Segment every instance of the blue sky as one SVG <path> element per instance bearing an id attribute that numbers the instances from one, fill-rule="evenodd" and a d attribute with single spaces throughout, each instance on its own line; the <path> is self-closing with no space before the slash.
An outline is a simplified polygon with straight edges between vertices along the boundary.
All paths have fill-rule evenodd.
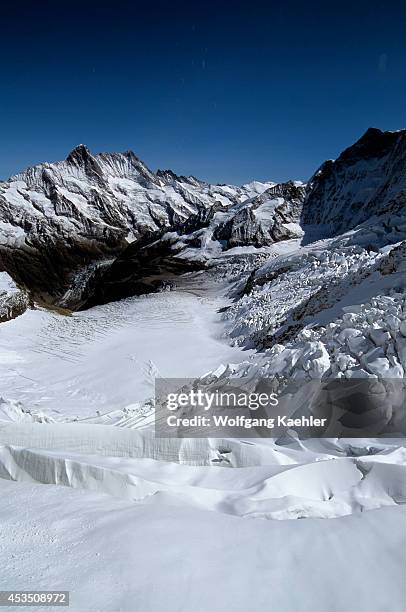
<path id="1" fill-rule="evenodd" d="M 406 10 L 405 4 L 361 0 L 350 2 L 228 2 L 214 3 L 152 2 L 47 2 L 37 3 L 24 1 L 2 8 L 0 46 L 0 175 L 3 179 L 33 163 L 63 159 L 77 143 L 86 143 L 93 152 L 132 150 L 154 170 L 161 167 L 216 182 L 243 183 L 253 179 L 266 180 L 307 179 L 323 160 L 334 157 L 371 126 L 394 130 L 406 127 Z"/>

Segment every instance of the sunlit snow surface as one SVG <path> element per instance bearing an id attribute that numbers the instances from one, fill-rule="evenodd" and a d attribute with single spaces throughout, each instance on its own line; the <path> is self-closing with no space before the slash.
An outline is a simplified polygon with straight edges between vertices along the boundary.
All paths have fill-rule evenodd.
<path id="1" fill-rule="evenodd" d="M 405 452 L 394 445 L 370 447 L 371 441 L 359 441 L 352 448 L 364 457 L 345 457 L 349 449 L 344 443 L 319 442 L 314 449 L 298 445 L 293 450 L 232 441 L 227 453 L 240 467 L 214 467 L 214 459 L 224 451 L 224 441 L 157 441 L 135 430 L 82 424 L 46 425 L 36 424 L 0 425 L 0 440 L 19 444 L 0 447 L 0 547 L 2 558 L 0 588 L 71 590 L 71 609 L 77 612 L 154 612 L 228 610 L 261 612 L 271 606 L 289 612 L 315 612 L 354 610 L 360 612 L 403 611 L 406 592 L 404 571 L 406 561 Z"/>
<path id="2" fill-rule="evenodd" d="M 21 402 L 30 413 L 40 413 L 57 420 L 81 419 L 120 410 L 144 401 L 154 395 L 154 377 L 197 377 L 223 363 L 243 360 L 249 353 L 230 347 L 221 336 L 223 330 L 216 310 L 222 303 L 217 299 L 200 297 L 191 292 L 176 291 L 131 298 L 67 316 L 43 310 L 30 310 L 20 317 L 1 325 L 0 334 L 0 396 L 5 399 Z"/>
<path id="3" fill-rule="evenodd" d="M 338 377 L 406 377 L 406 226 L 404 220 L 404 136 L 400 134 L 388 158 L 385 134 L 381 156 L 371 158 L 379 131 L 367 131 L 362 145 L 327 168 L 324 190 L 315 189 L 306 222 L 304 246 L 300 247 L 302 231 L 290 214 L 278 229 L 292 238 L 271 247 L 238 246 L 223 254 L 223 243 L 214 238 L 220 222 L 233 221 L 236 212 L 251 206 L 248 243 L 273 227 L 270 218 L 278 201 L 271 183 L 253 183 L 241 187 L 208 185 L 190 177 L 177 177 L 169 172 L 154 174 L 131 153 L 92 155 L 84 146 L 77 147 L 64 162 L 37 166 L 0 185 L 3 208 L 0 242 L 6 249 L 30 245 L 34 228 L 53 242 L 80 237 L 103 246 L 107 237 L 136 241 L 139 227 L 149 230 L 167 227 L 179 259 L 207 264 L 217 260 L 216 287 L 199 285 L 199 274 L 171 292 L 125 300 L 69 316 L 36 308 L 5 274 L 0 272 L 0 331 L 0 589 L 71 590 L 70 611 L 74 612 L 404 612 L 406 597 L 406 450 L 401 440 L 355 439 L 299 440 L 288 434 L 284 439 L 155 439 L 150 399 L 155 377 L 199 377 L 222 364 L 236 364 L 231 368 L 218 368 L 219 377 L 232 375 L 256 382 L 259 377 L 281 375 L 303 381 L 331 374 Z M 170 215 L 181 220 L 221 202 L 211 222 L 188 236 L 175 234 Z M 329 240 L 331 225 L 346 233 Z M 386 214 L 351 229 L 377 212 Z"/>
<path id="4" fill-rule="evenodd" d="M 333 520 L 279 521 L 245 520 L 187 507 L 182 504 L 151 497 L 140 503 L 95 493 L 41 485 L 0 481 L 0 493 L 3 500 L 0 509 L 0 525 L 9 535 L 2 542 L 2 557 L 8 560 L 3 567 L 0 583 L 27 589 L 71 589 L 71 610 L 78 612 L 206 612 L 278 610 L 282 612 L 375 611 L 404 612 L 405 594 L 404 570 L 406 551 L 406 508 L 390 508 Z"/>
<path id="5" fill-rule="evenodd" d="M 245 363 L 244 371 L 266 366 L 270 351 L 261 354 L 228 345 L 227 336 L 236 324 L 247 339 L 249 330 L 261 330 L 272 322 L 273 310 L 264 288 L 233 306 L 224 322 L 217 310 L 226 304 L 221 291 L 178 290 L 114 303 L 69 316 L 36 309 L 0 325 L 0 551 L 2 563 L 1 589 L 70 589 L 73 612 L 214 612 L 260 612 L 273 608 L 286 612 L 317 612 L 354 610 L 358 612 L 403 611 L 406 592 L 404 579 L 405 553 L 406 450 L 395 440 L 293 440 L 286 446 L 272 440 L 156 439 L 141 410 L 143 401 L 152 395 L 155 376 L 199 376 L 223 363 Z M 304 268 L 308 288 L 319 275 L 319 265 L 309 266 L 304 259 L 297 271 L 289 272 L 294 281 Z M 301 298 L 298 290 L 293 296 L 291 281 L 284 294 L 281 282 L 280 303 Z M 351 314 L 351 323 L 367 334 L 362 313 Z M 333 305 L 329 315 L 342 326 L 342 307 Z M 369 260 L 358 257 L 354 264 L 354 276 Z M 276 248 L 275 255 L 290 256 L 290 246 L 281 253 Z"/>

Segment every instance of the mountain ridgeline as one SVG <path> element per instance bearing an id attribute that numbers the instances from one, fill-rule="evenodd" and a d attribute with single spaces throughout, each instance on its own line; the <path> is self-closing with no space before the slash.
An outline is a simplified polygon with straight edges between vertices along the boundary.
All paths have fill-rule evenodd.
<path id="1" fill-rule="evenodd" d="M 79 145 L 62 162 L 38 164 L 0 184 L 0 271 L 6 272 L 35 299 L 47 304 L 73 310 L 131 295 L 154 291 L 164 277 L 212 265 L 218 253 L 236 247 L 263 247 L 283 240 L 316 235 L 320 238 L 337 235 L 373 218 L 382 217 L 383 228 L 385 215 L 404 217 L 406 204 L 406 131 L 386 132 L 371 128 L 353 145 L 347 149 L 334 161 L 325 162 L 306 185 L 298 181 L 279 184 L 272 182 L 254 182 L 241 186 L 209 184 L 194 177 L 178 176 L 169 170 L 153 172 L 131 152 L 93 154 L 83 145 Z"/>
<path id="2" fill-rule="evenodd" d="M 301 218 L 302 227 L 314 225 L 318 227 L 320 233 L 325 236 L 333 236 L 344 232 L 376 216 L 387 214 L 404 216 L 406 208 L 406 130 L 395 132 L 384 132 L 371 127 L 355 144 L 348 148 L 335 160 L 326 161 L 309 181 Z"/>

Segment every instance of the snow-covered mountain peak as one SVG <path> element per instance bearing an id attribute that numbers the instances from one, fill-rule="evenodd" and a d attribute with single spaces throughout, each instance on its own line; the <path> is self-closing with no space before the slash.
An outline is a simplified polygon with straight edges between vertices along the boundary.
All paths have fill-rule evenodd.
<path id="1" fill-rule="evenodd" d="M 170 184 L 176 182 L 187 183 L 196 187 L 208 185 L 205 181 L 202 181 L 193 176 L 178 175 L 169 169 L 163 169 L 165 170 L 157 169 L 156 176 L 165 184 Z"/>
<path id="2" fill-rule="evenodd" d="M 169 242 L 165 239 L 153 251 L 158 270 L 164 252 L 171 257 L 206 264 L 215 254 L 234 247 L 264 247 L 283 240 L 301 238 L 305 229 L 305 242 L 312 241 L 312 227 L 317 229 L 317 237 L 337 235 L 374 217 L 385 215 L 404 215 L 406 206 L 406 130 L 388 133 L 371 127 L 363 136 L 336 159 L 325 162 L 307 185 L 297 181 L 281 183 L 256 181 L 240 186 L 221 184 L 213 185 L 190 176 L 181 176 L 170 170 L 151 171 L 133 152 L 93 154 L 83 143 L 76 146 L 63 161 L 39 164 L 0 184 L 0 268 L 10 274 L 17 283 L 32 289 L 44 299 L 74 307 L 76 298 L 83 293 L 82 288 L 76 293 L 71 291 L 72 279 L 81 278 L 88 266 L 96 266 L 125 252 L 129 244 L 139 243 L 142 250 L 149 240 L 153 245 L 169 232 L 177 234 Z M 73 302 L 66 303 L 67 291 Z M 133 256 L 133 249 L 129 250 L 129 262 Z"/>
<path id="3" fill-rule="evenodd" d="M 222 207 L 227 209 L 250 199 L 267 190 L 273 183 L 260 183 L 239 187 L 231 185 L 211 185 L 192 177 L 179 176 L 169 170 L 153 172 L 132 152 L 94 154 L 83 144 L 78 144 L 63 161 L 38 164 L 0 184 L 0 268 L 6 271 L 19 283 L 33 289 L 44 298 L 57 301 L 65 295 L 71 276 L 76 274 L 80 268 L 119 254 L 129 243 L 182 226 L 190 219 L 193 230 L 205 223 L 212 210 Z"/>
<path id="4" fill-rule="evenodd" d="M 108 187 L 109 178 L 127 179 L 137 181 L 146 186 L 150 186 L 158 182 L 155 174 L 130 150 L 123 153 L 100 153 L 93 155 L 87 146 L 83 144 L 79 144 L 70 152 L 65 160 L 52 163 L 45 162 L 34 166 L 11 177 L 6 183 L 16 183 L 21 182 L 30 188 L 41 188 L 43 184 L 51 182 L 60 183 L 68 180 L 72 177 L 97 185 L 101 183 L 101 187 Z"/>
<path id="5" fill-rule="evenodd" d="M 357 141 L 342 152 L 337 159 L 337 162 L 346 162 L 355 163 L 361 160 L 366 161 L 382 157 L 389 153 L 394 146 L 404 147 L 406 143 L 406 130 L 392 131 L 383 131 L 378 128 L 370 127 L 365 132 Z"/>
<path id="6" fill-rule="evenodd" d="M 317 226 L 321 235 L 336 235 L 361 223 L 372 217 L 388 213 L 398 214 L 405 210 L 406 198 L 406 130 L 395 132 L 384 132 L 376 128 L 369 128 L 357 142 L 348 148 L 335 160 L 326 161 L 313 176 L 309 183 L 301 221 L 304 226 Z"/>
<path id="7" fill-rule="evenodd" d="M 79 144 L 70 152 L 66 159 L 70 163 L 77 163 L 79 164 L 86 159 L 91 156 L 90 150 L 88 148 L 85 144 Z"/>

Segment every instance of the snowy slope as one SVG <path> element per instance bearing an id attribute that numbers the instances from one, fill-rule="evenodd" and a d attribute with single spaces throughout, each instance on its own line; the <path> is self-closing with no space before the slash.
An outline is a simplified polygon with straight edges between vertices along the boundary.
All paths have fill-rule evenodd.
<path id="1" fill-rule="evenodd" d="M 234 329 L 232 335 L 241 344 L 253 343 L 257 346 L 266 347 L 280 341 L 286 341 L 307 325 L 328 322 L 341 313 L 344 306 L 367 301 L 372 297 L 397 287 L 402 291 L 405 284 L 402 274 L 405 266 L 404 255 L 404 246 L 406 238 L 406 220 L 398 217 L 388 217 L 381 223 L 367 223 L 338 237 L 315 242 L 302 247 L 292 242 L 287 244 L 287 255 L 279 247 L 272 249 L 269 260 L 252 272 L 239 297 L 226 314 L 233 321 Z"/>
<path id="2" fill-rule="evenodd" d="M 299 183 L 213 186 L 166 171 L 152 173 L 132 153 L 92 155 L 81 146 L 62 163 L 41 165 L 0 185 L 1 242 L 4 268 L 29 274 L 36 287 L 47 277 L 43 291 L 60 304 L 82 299 L 92 278 L 95 306 L 72 314 L 60 308 L 51 311 L 33 302 L 17 319 L 7 309 L 9 300 L 22 293 L 7 273 L 0 273 L 0 304 L 9 320 L 0 324 L 0 541 L 3 563 L 0 587 L 70 589 L 73 612 L 106 612 L 261 611 L 270 608 L 289 612 L 404 611 L 406 465 L 404 396 L 391 394 L 391 404 L 382 405 L 380 392 L 394 381 L 405 386 L 406 360 L 406 216 L 404 207 L 406 132 L 387 133 L 371 130 L 333 162 L 327 162 L 306 187 Z M 306 383 L 323 379 L 374 380 L 378 400 L 370 422 L 373 437 L 348 439 L 344 436 L 301 440 L 292 431 L 281 437 L 219 438 L 161 439 L 154 436 L 153 382 L 156 375 L 193 377 L 202 386 L 224 385 L 232 379 L 254 390 L 260 377 L 272 378 L 281 388 L 288 379 L 298 382 L 299 393 L 280 398 L 289 415 L 309 400 Z M 137 286 L 165 288 L 169 291 L 112 301 L 124 295 L 134 295 Z M 67 263 L 66 280 L 60 280 L 61 262 L 53 262 L 56 252 Z"/>
<path id="3" fill-rule="evenodd" d="M 348 148 L 334 161 L 326 161 L 310 180 L 307 189 L 307 194 L 301 222 L 303 226 L 316 226 L 317 233 L 330 236 L 350 229 L 376 215 L 378 216 L 386 213 L 405 214 L 406 200 L 406 129 L 393 132 L 385 132 L 371 127 L 356 143 Z"/>
<path id="4" fill-rule="evenodd" d="M 55 302 L 63 296 L 72 281 L 72 276 L 89 264 L 117 255 L 130 243 L 141 238 L 184 223 L 190 216 L 204 215 L 213 205 L 227 207 L 256 196 L 271 187 L 272 183 L 252 183 L 241 187 L 210 185 L 190 177 L 180 177 L 169 171 L 151 172 L 131 151 L 121 154 L 103 153 L 93 156 L 84 145 L 78 145 L 63 162 L 41 164 L 19 174 L 0 184 L 0 267 L 9 272 L 15 280 L 23 284 L 47 301 Z"/>
<path id="5" fill-rule="evenodd" d="M 238 361 L 249 355 L 238 347 L 231 347 L 221 339 L 222 330 L 216 311 L 225 302 L 218 296 L 200 298 L 190 291 L 173 291 L 132 298 L 94 308 L 68 316 L 43 309 L 29 310 L 19 317 L 1 325 L 0 334 L 0 421 L 82 420 L 103 415 L 107 423 L 134 416 L 145 401 L 153 397 L 155 377 L 195 377 L 228 361 Z"/>
<path id="6" fill-rule="evenodd" d="M 248 520 L 187 507 L 163 494 L 152 496 L 142 503 L 92 492 L 27 483 L 0 481 L 2 502 L 0 512 L 4 563 L 0 583 L 4 590 L 11 584 L 20 589 L 69 589 L 72 612 L 166 612 L 170 611 L 223 612 L 228 609 L 238 612 L 259 612 L 270 607 L 288 612 L 317 612 L 353 610 L 360 612 L 376 612 L 389 608 L 393 612 L 403 612 L 405 595 L 404 569 L 405 559 L 405 507 L 390 507 L 328 521 L 313 519 L 297 521 L 266 521 L 259 519 Z"/>
<path id="7" fill-rule="evenodd" d="M 302 183 L 290 181 L 286 183 L 275 184 L 261 194 L 233 206 L 226 210 L 216 212 L 206 227 L 176 238 L 172 243 L 172 248 L 180 259 L 194 261 L 209 262 L 214 257 L 224 251 L 238 247 L 247 247 L 252 246 L 259 248 L 286 240 L 301 237 L 303 232 L 299 225 L 305 193 L 305 187 Z"/>

